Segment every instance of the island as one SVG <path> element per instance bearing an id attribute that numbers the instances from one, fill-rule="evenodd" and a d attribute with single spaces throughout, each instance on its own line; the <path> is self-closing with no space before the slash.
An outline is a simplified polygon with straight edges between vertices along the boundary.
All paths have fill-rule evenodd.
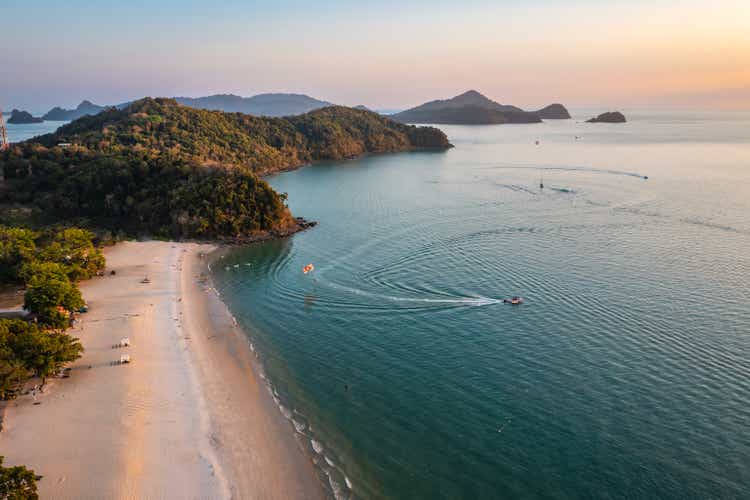
<path id="1" fill-rule="evenodd" d="M 314 98 L 303 94 L 285 93 L 267 93 L 248 97 L 243 97 L 231 94 L 222 94 L 195 98 L 185 97 L 174 97 L 176 101 L 184 105 L 200 109 L 218 110 L 228 112 L 238 112 L 258 116 L 269 116 L 278 117 L 303 114 L 321 108 L 332 106 L 332 103 Z"/>
<path id="2" fill-rule="evenodd" d="M 449 99 L 432 101 L 410 109 L 391 115 L 393 119 L 407 123 L 462 124 L 462 125 L 473 124 L 479 125 L 498 124 L 540 123 L 543 117 L 554 118 L 569 118 L 567 111 L 562 105 L 556 104 L 548 106 L 539 111 L 531 112 L 525 111 L 517 106 L 500 104 L 488 98 L 476 90 L 471 90 Z"/>
<path id="3" fill-rule="evenodd" d="M 267 93 L 248 97 L 244 97 L 232 94 L 221 94 L 199 97 L 174 97 L 173 99 L 179 103 L 193 108 L 229 112 L 235 112 L 260 116 L 269 116 L 278 117 L 303 114 L 318 109 L 334 105 L 332 103 L 314 98 L 303 94 L 285 93 Z M 107 106 L 102 106 L 95 104 L 88 100 L 84 100 L 73 110 L 56 107 L 47 112 L 43 117 L 46 121 L 71 121 L 87 115 L 95 115 L 110 107 L 123 109 L 131 105 L 133 101 Z"/>
<path id="4" fill-rule="evenodd" d="M 44 119 L 32 116 L 29 112 L 16 109 L 13 109 L 10 117 L 8 120 L 8 124 L 22 124 L 43 123 Z"/>
<path id="5" fill-rule="evenodd" d="M 326 107 L 303 115 L 275 118 L 197 109 L 185 106 L 172 99 L 144 98 L 121 110 L 110 108 L 94 116 L 86 116 L 61 127 L 55 132 L 23 142 L 0 155 L 0 166 L 4 170 L 6 203 L 33 207 L 40 217 L 57 220 L 89 220 L 94 227 L 134 234 L 149 234 L 163 237 L 251 240 L 289 234 L 306 227 L 286 209 L 284 194 L 276 193 L 260 176 L 291 169 L 320 160 L 353 158 L 366 153 L 384 153 L 427 149 L 442 150 L 452 147 L 444 133 L 432 127 L 418 127 L 393 121 L 376 113 L 339 106 Z"/>
<path id="6" fill-rule="evenodd" d="M 95 115 L 106 109 L 106 106 L 97 105 L 88 100 L 84 100 L 73 110 L 66 109 L 59 107 L 55 107 L 42 116 L 45 121 L 71 121 L 87 115 Z"/>
<path id="7" fill-rule="evenodd" d="M 570 119 L 571 116 L 566 108 L 562 104 L 556 103 L 547 106 L 533 113 L 543 119 Z"/>
<path id="8" fill-rule="evenodd" d="M 626 118 L 621 112 L 615 111 L 613 112 L 606 112 L 601 114 L 586 121 L 586 123 L 626 123 Z"/>

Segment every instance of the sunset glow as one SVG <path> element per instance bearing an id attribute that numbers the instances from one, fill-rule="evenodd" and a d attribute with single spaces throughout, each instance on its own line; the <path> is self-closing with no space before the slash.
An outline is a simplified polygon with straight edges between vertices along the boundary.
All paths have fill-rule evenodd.
<path id="1" fill-rule="evenodd" d="M 12 1 L 3 6 L 4 50 L 0 52 L 2 106 L 45 108 L 54 105 L 75 105 L 84 97 L 106 105 L 148 95 L 205 95 L 215 93 L 253 94 L 278 91 L 299 92 L 342 104 L 361 104 L 381 108 L 399 108 L 477 88 L 498 101 L 533 107 L 557 100 L 570 105 L 664 105 L 748 108 L 750 100 L 750 3 L 739 0 L 712 2 L 707 0 L 603 3 L 589 1 L 475 2 L 460 6 L 451 2 L 413 2 L 407 7 L 398 2 L 378 1 L 364 7 L 341 1 L 253 3 L 235 1 L 213 2 L 163 2 L 158 6 L 139 1 L 118 5 L 84 2 Z"/>

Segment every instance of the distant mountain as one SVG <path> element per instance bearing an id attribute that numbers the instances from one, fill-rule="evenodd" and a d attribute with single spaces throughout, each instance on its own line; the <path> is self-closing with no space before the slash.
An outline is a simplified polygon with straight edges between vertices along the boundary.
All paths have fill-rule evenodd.
<path id="1" fill-rule="evenodd" d="M 46 121 L 72 121 L 87 115 L 95 115 L 106 109 L 106 106 L 101 106 L 94 104 L 87 100 L 83 100 L 74 110 L 69 110 L 58 107 L 54 108 L 41 117 Z"/>
<path id="2" fill-rule="evenodd" d="M 271 116 L 276 117 L 297 115 L 332 105 L 331 103 L 300 94 L 271 93 L 245 97 L 229 94 L 220 94 L 195 98 L 187 97 L 174 97 L 176 101 L 192 108 L 230 112 L 238 112 L 258 116 Z M 58 107 L 53 108 L 42 118 L 52 121 L 71 121 L 86 115 L 95 115 L 106 109 L 108 106 L 99 106 L 85 100 L 74 110 L 69 110 Z M 113 106 L 120 110 L 132 105 L 131 101 Z"/>
<path id="3" fill-rule="evenodd" d="M 301 94 L 269 93 L 249 97 L 245 97 L 229 94 L 215 95 L 197 98 L 183 97 L 176 97 L 175 100 L 182 104 L 195 108 L 228 112 L 238 112 L 258 116 L 267 116 L 276 117 L 297 115 L 332 105 L 332 103 L 320 100 Z"/>
<path id="4" fill-rule="evenodd" d="M 362 104 L 352 107 L 355 109 L 366 111 L 372 111 L 371 109 L 364 105 L 360 105 Z"/>
<path id="5" fill-rule="evenodd" d="M 570 119 L 571 116 L 566 108 L 561 104 L 556 103 L 547 106 L 533 113 L 537 115 L 543 119 Z"/>
<path id="6" fill-rule="evenodd" d="M 10 118 L 8 120 L 8 124 L 21 124 L 40 123 L 44 121 L 42 118 L 38 118 L 33 116 L 29 113 L 25 111 L 21 111 L 13 108 Z"/>
<path id="7" fill-rule="evenodd" d="M 408 123 L 465 124 L 494 124 L 517 123 L 538 123 L 543 118 L 571 118 L 562 105 L 554 104 L 535 112 L 527 112 L 516 106 L 500 104 L 488 98 L 475 90 L 471 90 L 450 99 L 432 101 L 408 110 L 392 115 L 393 119 Z"/>
<path id="8" fill-rule="evenodd" d="M 614 112 L 606 112 L 601 114 L 596 117 L 587 120 L 587 123 L 625 123 L 627 118 L 620 112 L 616 111 Z"/>

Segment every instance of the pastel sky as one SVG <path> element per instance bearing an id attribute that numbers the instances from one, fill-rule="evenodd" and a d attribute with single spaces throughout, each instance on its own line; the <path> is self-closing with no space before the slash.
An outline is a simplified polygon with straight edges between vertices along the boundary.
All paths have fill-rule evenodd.
<path id="1" fill-rule="evenodd" d="M 627 106 L 642 105 L 750 108 L 750 0 L 678 0 L 578 1 L 574 0 L 480 1 L 402 1 L 280 0 L 265 2 L 230 0 L 135 0 L 112 2 L 89 0 L 3 0 L 0 11 L 3 47 L 0 51 L 0 106 L 44 111 L 55 105 L 73 106 L 85 98 L 101 104 L 112 104 L 144 96 L 202 95 L 230 92 L 248 96 L 263 92 L 297 92 L 346 105 L 364 104 L 377 108 L 402 108 L 476 89 L 503 103 L 533 107 L 556 101 L 573 106 Z"/>

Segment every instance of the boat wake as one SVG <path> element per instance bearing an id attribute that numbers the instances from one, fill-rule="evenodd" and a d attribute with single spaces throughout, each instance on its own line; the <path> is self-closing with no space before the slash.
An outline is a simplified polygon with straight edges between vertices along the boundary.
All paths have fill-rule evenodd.
<path id="1" fill-rule="evenodd" d="M 445 305 L 452 306 L 471 306 L 475 307 L 499 304 L 503 303 L 501 299 L 479 296 L 456 296 L 441 298 L 415 297 L 401 297 L 393 295 L 381 294 L 343 285 L 325 280 L 318 276 L 317 279 L 319 283 L 327 287 L 355 295 L 366 297 L 376 300 L 400 303 L 423 304 Z"/>
<path id="2" fill-rule="evenodd" d="M 622 171 L 606 169 L 599 169 L 591 167 L 584 167 L 572 166 L 568 167 L 554 166 L 533 166 L 511 165 L 496 165 L 488 168 L 495 169 L 511 169 L 526 170 L 549 171 L 582 172 L 624 176 L 644 179 L 648 179 L 648 176 L 635 172 Z"/>

